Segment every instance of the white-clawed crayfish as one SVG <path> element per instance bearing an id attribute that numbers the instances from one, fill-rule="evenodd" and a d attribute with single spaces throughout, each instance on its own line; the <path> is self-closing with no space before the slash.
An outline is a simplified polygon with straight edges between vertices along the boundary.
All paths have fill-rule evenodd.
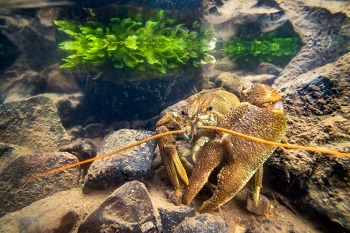
<path id="1" fill-rule="evenodd" d="M 223 90 L 211 91 L 194 99 L 186 108 L 179 113 L 168 113 L 157 122 L 156 135 L 100 156 L 39 174 L 30 178 L 37 178 L 107 157 L 122 151 L 152 140 L 158 139 L 158 144 L 164 165 L 172 184 L 180 198 L 184 189 L 182 202 L 187 206 L 208 181 L 209 176 L 216 167 L 220 168 L 217 178 L 217 185 L 212 197 L 203 203 L 198 212 L 207 212 L 215 209 L 226 203 L 234 197 L 255 174 L 255 190 L 253 198 L 257 206 L 259 199 L 259 194 L 262 183 L 262 165 L 277 147 L 305 150 L 330 154 L 350 158 L 350 154 L 318 148 L 280 143 L 285 134 L 286 128 L 286 118 L 283 111 L 283 100 L 280 94 L 270 86 L 259 84 L 254 84 L 242 92 L 243 103 L 235 95 Z M 177 141 L 174 135 L 180 135 L 192 145 L 191 149 L 186 153 L 189 158 L 179 157 L 176 146 Z"/>

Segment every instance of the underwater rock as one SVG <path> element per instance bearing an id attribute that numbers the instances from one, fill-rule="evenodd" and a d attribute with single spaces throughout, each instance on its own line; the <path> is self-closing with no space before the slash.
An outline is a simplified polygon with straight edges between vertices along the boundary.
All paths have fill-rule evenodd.
<path id="1" fill-rule="evenodd" d="M 36 72 L 25 67 L 14 66 L 0 73 L 1 84 L 0 87 L 0 103 L 8 103 L 26 99 L 41 94 L 51 99 L 58 109 L 58 115 L 61 119 L 62 124 L 66 126 L 71 126 L 83 122 L 84 119 L 91 114 L 87 105 L 85 94 L 79 91 L 76 85 L 73 77 L 69 77 L 62 75 L 58 68 L 54 69 L 55 66 L 51 66 L 40 73 Z"/>
<path id="2" fill-rule="evenodd" d="M 39 93 L 43 86 L 45 86 L 45 80 L 41 77 L 39 73 L 32 70 L 26 67 L 18 66 L 13 66 L 6 70 L 0 72 L 0 78 L 1 82 L 0 89 L 0 103 L 4 103 L 16 101 L 23 99 L 28 98 Z"/>
<path id="3" fill-rule="evenodd" d="M 84 127 L 84 134 L 85 132 L 84 138 L 88 138 L 92 139 L 97 138 L 101 136 L 102 128 L 103 130 L 104 126 L 102 123 L 92 123 Z"/>
<path id="4" fill-rule="evenodd" d="M 297 223 L 293 222 L 288 222 L 287 224 L 278 220 L 265 217 L 263 220 L 262 218 L 259 225 L 258 225 L 247 227 L 249 229 L 244 229 L 243 228 L 241 232 L 239 228 L 233 233 L 273 233 L 290 232 L 301 233 L 310 232 L 309 230 L 304 229 L 297 225 Z M 320 232 L 322 231 L 316 230 L 312 230 L 311 232 Z M 283 219 L 284 216 L 279 217 Z"/>
<path id="5" fill-rule="evenodd" d="M 54 64 L 57 60 L 58 55 L 57 53 L 55 41 L 53 39 L 52 35 L 55 35 L 55 27 L 45 27 L 34 17 L 24 14 L 17 14 L 13 12 L 6 14 L 0 14 L 0 19 L 2 23 L 1 31 L 17 48 L 21 52 L 18 58 L 13 65 L 25 66 L 34 71 L 40 71 L 49 65 Z"/>
<path id="6" fill-rule="evenodd" d="M 246 86 L 250 86 L 252 84 L 251 81 L 244 78 L 240 77 L 233 73 L 229 72 L 223 72 L 216 77 L 212 77 L 214 78 L 210 81 L 213 81 L 215 85 L 215 87 L 221 87 L 227 91 L 228 91 L 234 94 L 239 97 L 241 96 L 242 87 Z"/>
<path id="7" fill-rule="evenodd" d="M 158 209 L 160 216 L 163 229 L 163 232 L 173 232 L 174 228 L 187 218 L 190 217 L 194 217 L 196 213 L 196 211 L 194 208 L 181 206 L 177 206 L 171 209 L 167 208 L 158 208 Z"/>
<path id="8" fill-rule="evenodd" d="M 283 70 L 282 68 L 270 63 L 266 62 L 261 62 L 257 68 L 256 70 L 258 74 L 269 74 L 278 76 L 282 71 Z"/>
<path id="9" fill-rule="evenodd" d="M 86 98 L 90 101 L 88 104 L 98 118 L 108 123 L 116 119 L 121 120 L 131 121 L 148 119 L 157 115 L 161 110 L 191 94 L 194 90 L 198 90 L 202 89 L 202 79 L 201 70 L 197 68 L 184 68 L 162 76 L 162 77 L 147 76 L 143 77 L 138 76 L 139 80 L 133 80 L 123 78 L 120 73 L 112 72 L 105 72 L 99 79 L 87 79 L 85 88 Z M 87 76 L 80 74 L 80 76 L 85 78 Z"/>
<path id="10" fill-rule="evenodd" d="M 31 233 L 46 232 L 56 232 L 60 233 L 71 232 L 73 226 L 77 223 L 78 219 L 78 215 L 74 208 L 67 203 L 58 202 L 57 199 L 51 198 L 53 197 L 49 197 L 35 202 L 26 207 L 14 212 L 9 213 L 4 216 L 0 218 L 0 232 L 12 233 L 25 232 Z"/>
<path id="11" fill-rule="evenodd" d="M 46 232 L 70 232 L 78 219 L 78 216 L 76 212 L 72 210 L 65 206 L 59 204 L 53 208 L 44 210 L 38 213 L 33 214 L 29 214 L 21 217 L 19 221 L 19 227 L 21 232 L 25 231 L 29 233 Z"/>
<path id="12" fill-rule="evenodd" d="M 200 232 L 206 233 L 217 232 L 221 232 L 225 233 L 225 232 L 229 233 L 225 222 L 221 217 L 206 213 L 207 214 L 201 214 L 194 217 L 188 218 L 184 220 L 181 224 L 174 229 L 173 233 L 181 233 Z"/>
<path id="13" fill-rule="evenodd" d="M 83 139 L 83 140 L 79 138 L 80 139 L 73 140 L 71 144 L 60 147 L 60 151 L 68 152 L 75 155 L 80 161 L 88 159 L 95 157 L 97 153 L 95 144 L 90 140 L 88 139 Z"/>
<path id="14" fill-rule="evenodd" d="M 90 115 L 90 107 L 87 103 L 86 97 L 84 93 L 80 92 L 68 94 L 60 93 L 62 94 L 51 93 L 47 93 L 42 95 L 49 97 L 53 101 L 57 108 L 58 112 L 58 116 L 59 116 L 64 127 L 70 127 L 82 123 L 84 119 L 86 119 L 88 115 Z"/>
<path id="15" fill-rule="evenodd" d="M 285 68 L 275 83 L 276 85 L 280 85 L 287 80 L 291 80 L 304 73 L 313 69 L 324 65 L 338 58 L 341 54 L 339 50 L 341 46 L 342 41 L 338 32 L 346 20 L 346 15 L 342 13 L 332 13 L 324 8 L 309 6 L 305 3 L 301 1 L 286 1 L 278 0 L 276 1 L 285 12 L 293 26 L 295 31 L 299 34 L 304 44 L 300 51 L 290 62 Z"/>
<path id="16" fill-rule="evenodd" d="M 0 210 L 0 217 L 6 213 L 17 210 L 30 204 L 53 193 L 78 186 L 79 170 L 77 167 L 63 172 L 45 176 L 41 178 L 30 178 L 39 173 L 45 172 L 52 169 L 78 162 L 78 160 L 74 155 L 64 152 L 60 152 L 24 155 L 17 154 L 19 150 L 13 150 L 9 149 L 6 153 L 1 154 L 1 162 L 6 165 L 1 166 L 0 175 L 0 197 L 1 201 Z"/>
<path id="17" fill-rule="evenodd" d="M 241 78 L 247 82 L 254 83 L 259 83 L 268 85 L 272 85 L 277 77 L 277 76 L 269 74 L 263 74 L 259 75 L 248 75 L 243 77 L 245 78 Z M 246 84 L 245 88 L 247 86 Z M 249 84 L 248 86 L 250 86 Z"/>
<path id="18" fill-rule="evenodd" d="M 344 55 L 336 61 L 301 75 L 292 80 L 285 78 L 277 87 L 281 92 L 284 98 L 285 110 L 288 122 L 286 137 L 289 143 L 317 147 L 323 147 L 349 153 L 350 143 L 350 66 L 350 53 Z M 344 228 L 350 229 L 350 195 L 350 188 L 349 184 L 350 176 L 350 158 L 338 158 L 331 155 L 294 150 L 282 150 L 277 150 L 269 161 L 268 165 L 271 176 L 270 181 L 273 188 L 292 197 L 298 202 L 298 206 L 307 210 L 313 210 L 335 222 L 340 223 Z"/>
<path id="19" fill-rule="evenodd" d="M 260 193 L 259 198 L 259 202 L 257 206 L 256 207 L 255 202 L 253 199 L 253 192 L 250 192 L 247 196 L 247 200 L 246 209 L 251 212 L 260 215 L 267 216 L 269 213 L 271 209 L 271 205 L 272 207 L 270 200 L 264 195 Z"/>
<path id="20" fill-rule="evenodd" d="M 68 129 L 67 128 L 67 133 L 69 136 L 71 140 L 72 141 L 76 140 L 80 138 L 83 138 L 84 134 L 84 129 L 82 125 L 77 125 L 72 127 Z"/>
<path id="21" fill-rule="evenodd" d="M 147 142 L 140 145 L 102 159 L 94 161 L 89 168 L 83 190 L 85 193 L 89 192 L 93 189 L 107 189 L 108 187 L 120 185 L 127 181 L 134 180 L 143 180 L 151 174 L 151 170 L 152 160 L 154 156 L 154 152 L 156 145 L 156 141 Z M 102 155 L 144 139 L 153 135 L 154 133 L 150 131 L 142 131 L 138 130 L 122 129 L 115 132 L 107 136 L 102 143 L 102 147 L 98 154 Z"/>
<path id="22" fill-rule="evenodd" d="M 146 188 L 144 184 L 138 181 L 130 181 L 114 191 L 104 202 L 81 223 L 78 229 L 78 233 L 89 232 L 158 232 L 157 224 L 152 203 Z"/>
<path id="23" fill-rule="evenodd" d="M 234 0 L 222 1 L 209 1 L 205 0 L 203 4 L 203 11 L 205 18 L 209 21 L 214 32 L 214 36 L 219 39 L 226 41 L 228 40 L 238 32 L 238 26 L 244 24 L 251 24 L 251 30 L 257 33 L 260 31 L 272 31 L 285 23 L 288 19 L 278 6 L 277 4 L 267 5 L 256 3 L 260 1 L 253 0 L 255 1 L 248 0 L 243 2 Z M 217 12 L 211 10 L 215 7 Z"/>
<path id="24" fill-rule="evenodd" d="M 207 67 L 208 71 L 211 71 L 216 70 L 224 72 L 229 72 L 227 73 L 233 72 L 238 69 L 238 68 L 237 64 L 233 63 L 228 57 L 223 57 L 222 59 L 218 59 L 213 66 L 214 67 Z M 206 66 L 204 65 L 203 65 L 204 67 Z"/>
<path id="25" fill-rule="evenodd" d="M 40 74 L 45 80 L 46 84 L 45 87 L 45 91 L 49 93 L 67 93 L 67 94 L 79 92 L 79 88 L 78 84 L 76 80 L 70 72 L 66 72 L 65 70 L 60 69 L 58 64 L 54 64 L 45 68 Z"/>
<path id="26" fill-rule="evenodd" d="M 56 151 L 58 151 L 58 147 L 69 143 L 70 141 L 66 132 L 61 123 L 61 121 L 57 114 L 57 108 L 49 98 L 42 96 L 37 96 L 24 100 L 7 103 L 0 105 L 0 142 L 9 143 L 30 148 L 37 153 Z"/>
<path id="27" fill-rule="evenodd" d="M 9 67 L 5 67 L 5 69 L 0 71 L 0 77 L 1 81 L 0 90 L 0 103 L 6 103 L 32 97 L 42 93 L 45 93 L 51 96 L 59 110 L 59 115 L 62 119 L 62 123 L 69 126 L 82 122 L 81 116 L 85 117 L 85 114 L 89 115 L 87 108 L 81 109 L 81 103 L 85 100 L 79 91 L 78 83 L 71 73 L 60 70 L 58 64 L 59 58 L 56 47 L 56 28 L 51 25 L 44 25 L 34 16 L 27 12 L 15 13 L 10 11 L 9 13 L 0 12 L 0 19 L 2 23 L 1 28 L 1 33 L 13 43 L 19 52 L 19 58 Z M 46 10 L 46 17 L 53 18 L 57 17 L 62 8 L 51 8 Z M 63 94 L 71 94 L 69 97 Z M 6 60 L 11 60 L 9 56 Z M 56 96 L 52 93 L 58 93 Z M 55 99 L 60 98 L 58 102 Z"/>
<path id="28" fill-rule="evenodd" d="M 49 93 L 41 94 L 40 96 L 49 98 L 55 105 L 57 109 L 57 113 L 64 127 L 71 127 L 82 123 L 87 117 L 90 113 L 90 109 L 87 103 L 86 98 L 84 93 L 80 92 L 68 94 L 62 93 Z"/>

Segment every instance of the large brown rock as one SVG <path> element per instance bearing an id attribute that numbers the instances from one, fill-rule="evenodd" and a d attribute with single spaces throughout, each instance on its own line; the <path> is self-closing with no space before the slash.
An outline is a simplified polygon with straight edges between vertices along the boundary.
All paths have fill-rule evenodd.
<path id="1" fill-rule="evenodd" d="M 39 178 L 31 178 L 36 174 L 77 162 L 79 161 L 75 156 L 66 152 L 47 153 L 37 154 L 20 154 L 18 149 L 11 151 L 14 147 L 7 144 L 8 152 L 1 154 L 1 163 L 6 164 L 5 166 L 1 166 L 0 173 L 0 197 L 1 201 L 0 210 L 0 216 L 27 206 L 33 202 L 45 197 L 56 192 L 72 188 L 78 186 L 79 170 L 80 169 L 76 168 Z"/>
<path id="2" fill-rule="evenodd" d="M 89 168 L 83 191 L 86 193 L 94 189 L 106 189 L 112 186 L 119 186 L 127 181 L 134 180 L 143 180 L 150 176 L 151 170 L 152 160 L 154 156 L 154 150 L 156 146 L 156 141 L 154 140 L 140 145 L 102 159 L 94 161 Z M 153 135 L 154 133 L 150 131 L 133 130 L 127 129 L 122 129 L 108 135 L 102 144 L 102 148 L 98 154 L 102 155 L 144 139 Z"/>
<path id="3" fill-rule="evenodd" d="M 57 114 L 57 108 L 49 98 L 41 96 L 37 96 L 28 99 L 11 102 L 0 105 L 0 142 L 13 144 L 29 148 L 35 152 L 40 153 L 45 152 L 58 151 L 58 147 L 70 143 L 69 137 L 63 127 L 60 119 Z"/>
<path id="4" fill-rule="evenodd" d="M 285 111 L 288 121 L 287 137 L 288 143 L 327 148 L 349 153 L 350 143 L 350 60 L 350 52 L 336 61 L 301 75 L 292 80 L 288 79 L 277 86 L 281 91 L 285 101 Z M 269 163 L 273 187 L 282 192 L 291 195 L 300 203 L 308 210 L 313 209 L 350 230 L 350 195 L 350 158 L 338 158 L 331 155 L 294 150 L 283 151 L 278 149 L 278 153 L 272 157 Z"/>
<path id="5" fill-rule="evenodd" d="M 63 205 L 58 204 L 50 209 L 46 209 L 39 212 L 40 213 L 29 214 L 22 216 L 19 221 L 19 225 L 20 231 L 24 231 L 29 233 L 46 232 L 50 232 L 65 233 L 71 231 L 78 218 L 76 212 Z"/>
<path id="6" fill-rule="evenodd" d="M 188 218 L 185 220 L 180 224 L 172 231 L 175 233 L 182 233 L 201 232 L 205 233 L 218 232 L 227 233 L 229 232 L 226 226 L 225 222 L 221 217 L 206 213 L 207 214 L 201 214 L 194 217 Z"/>
<path id="7" fill-rule="evenodd" d="M 125 184 L 116 190 L 93 212 L 81 223 L 78 229 L 78 233 L 90 232 L 88 233 L 109 232 L 158 232 L 157 227 L 156 219 L 154 212 L 153 206 L 146 188 L 144 184 L 138 181 L 132 181 Z"/>
<path id="8" fill-rule="evenodd" d="M 162 227 L 163 232 L 171 232 L 182 222 L 187 218 L 195 216 L 196 212 L 194 208 L 185 206 L 175 206 L 177 207 L 168 208 L 170 207 L 164 208 L 158 208 L 158 211 L 161 219 Z"/>
<path id="9" fill-rule="evenodd" d="M 9 213 L 0 218 L 0 232 L 5 233 L 11 233 L 26 232 L 30 233 L 47 232 L 52 232 L 63 233 L 72 232 L 72 228 L 76 225 L 79 217 L 77 211 L 76 211 L 79 206 L 75 200 L 73 195 L 68 198 L 64 201 L 57 195 L 54 197 L 50 197 L 37 201 L 26 207 L 14 212 Z M 69 201 L 73 201 L 76 205 L 74 206 L 69 205 Z M 62 192 L 58 194 L 64 196 Z"/>
<path id="10" fill-rule="evenodd" d="M 41 23 L 38 19 L 30 14 L 20 13 L 12 11 L 7 12 L 3 10 L 0 15 L 0 19 L 2 22 L 1 33 L 5 36 L 16 46 L 20 53 L 14 64 L 15 65 L 26 67 L 33 71 L 40 71 L 47 66 L 56 62 L 58 56 L 54 39 L 56 30 L 55 27 L 47 27 Z"/>

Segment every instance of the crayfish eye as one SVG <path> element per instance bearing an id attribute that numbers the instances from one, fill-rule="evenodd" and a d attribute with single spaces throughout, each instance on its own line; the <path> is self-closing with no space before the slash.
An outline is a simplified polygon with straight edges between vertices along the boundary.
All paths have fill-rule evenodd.
<path id="1" fill-rule="evenodd" d="M 211 107 L 210 105 L 207 109 L 210 111 L 214 110 L 213 109 L 212 105 Z"/>
<path id="2" fill-rule="evenodd" d="M 183 111 L 182 109 L 181 114 L 183 116 L 187 115 L 187 113 L 184 109 Z"/>

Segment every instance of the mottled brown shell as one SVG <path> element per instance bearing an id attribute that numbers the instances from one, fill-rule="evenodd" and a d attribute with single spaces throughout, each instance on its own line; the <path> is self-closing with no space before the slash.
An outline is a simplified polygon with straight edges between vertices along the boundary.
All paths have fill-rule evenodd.
<path id="1" fill-rule="evenodd" d="M 216 112 L 219 116 L 219 120 L 221 115 L 222 116 L 226 116 L 232 109 L 239 105 L 240 102 L 236 95 L 233 94 L 224 90 L 218 90 L 216 91 L 207 93 L 194 99 L 194 101 L 188 105 L 185 111 L 191 119 L 195 117 L 196 114 L 200 115 L 205 113 L 211 109 Z"/>

